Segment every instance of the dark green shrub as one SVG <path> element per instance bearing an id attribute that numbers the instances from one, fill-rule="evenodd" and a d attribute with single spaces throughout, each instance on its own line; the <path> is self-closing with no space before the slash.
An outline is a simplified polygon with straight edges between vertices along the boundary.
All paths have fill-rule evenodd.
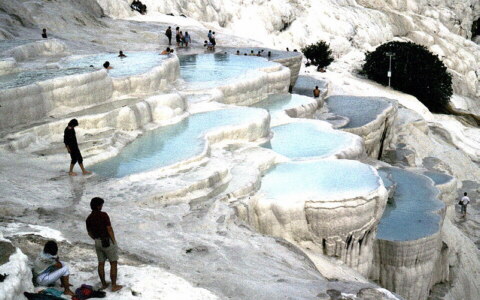
<path id="1" fill-rule="evenodd" d="M 307 59 L 309 63 L 313 65 L 318 66 L 318 68 L 323 68 L 329 65 L 329 64 L 335 60 L 332 56 L 332 52 L 330 49 L 330 45 L 323 41 L 320 41 L 315 44 L 311 44 L 301 48 L 302 52 Z"/>
<path id="2" fill-rule="evenodd" d="M 389 69 L 389 52 L 395 55 L 392 59 L 392 69 L 391 86 L 395 89 L 415 96 L 433 112 L 446 112 L 447 108 L 448 102 L 452 94 L 452 78 L 442 61 L 423 46 L 410 42 L 389 42 L 378 47 L 375 51 L 367 53 L 364 65 L 362 71 L 368 78 L 384 85 L 388 85 L 388 80 L 387 73 Z"/>

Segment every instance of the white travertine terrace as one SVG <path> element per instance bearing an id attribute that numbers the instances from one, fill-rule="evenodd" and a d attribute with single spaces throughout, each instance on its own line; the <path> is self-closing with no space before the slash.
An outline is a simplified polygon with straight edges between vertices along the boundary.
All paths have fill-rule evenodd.
<path id="1" fill-rule="evenodd" d="M 15 47 L 4 52 L 3 55 L 9 56 L 14 58 L 18 62 L 41 56 L 55 56 L 64 55 L 68 54 L 66 45 L 62 42 L 53 38 L 48 40 L 43 40 L 35 42 L 29 43 Z"/>
<path id="2" fill-rule="evenodd" d="M 163 61 L 162 65 L 153 68 L 150 72 L 125 78 L 111 78 L 105 70 L 87 73 L 55 78 L 20 87 L 0 90 L 0 101 L 2 105 L 2 112 L 0 120 L 0 128 L 4 129 L 29 122 L 39 121 L 49 116 L 55 110 L 69 108 L 71 112 L 74 108 L 84 108 L 88 106 L 101 104 L 110 100 L 116 96 L 129 94 L 141 91 L 147 93 L 166 89 L 168 84 L 177 79 L 179 73 L 178 60 L 175 56 Z"/>
<path id="3" fill-rule="evenodd" d="M 17 64 L 15 59 L 13 58 L 6 58 L 1 60 L 0 61 L 0 75 L 3 75 L 15 72 L 16 70 Z"/>
<path id="4" fill-rule="evenodd" d="M 0 257 L 6 259 L 6 262 L 1 262 L 4 264 L 0 264 L 0 274 L 6 274 L 8 275 L 0 285 L 0 298 L 3 300 L 16 300 L 23 296 L 23 292 L 29 290 L 33 290 L 32 275 L 28 258 L 20 249 L 14 247 L 9 240 L 5 239 L 0 231 Z"/>
<path id="5" fill-rule="evenodd" d="M 382 154 L 384 146 L 388 146 L 393 138 L 392 126 L 396 117 L 398 106 L 397 102 L 388 99 L 371 97 L 335 96 L 331 96 L 326 99 L 327 105 L 327 110 L 341 116 L 345 116 L 351 120 L 344 126 L 340 129 L 360 136 L 364 139 L 367 154 L 373 158 L 379 158 Z M 375 109 L 374 116 L 368 109 L 368 103 L 370 101 L 372 106 L 384 107 L 379 111 Z M 331 102 L 330 106 L 334 106 L 333 102 L 340 103 L 343 101 L 349 101 L 349 104 L 341 104 L 332 109 L 328 104 L 329 100 Z M 343 108 L 347 110 L 346 115 L 342 113 Z M 357 117 L 365 120 L 356 122 Z M 371 119 L 367 121 L 364 118 Z M 355 123 L 361 123 L 356 126 Z M 354 103 L 359 101 L 359 104 Z"/>
<path id="6" fill-rule="evenodd" d="M 258 102 L 265 98 L 270 94 L 275 93 L 284 93 L 288 91 L 288 86 L 291 79 L 291 73 L 290 69 L 280 65 L 258 69 L 258 72 L 254 72 L 249 78 L 238 79 L 234 82 L 219 86 L 218 88 L 221 92 L 221 98 L 216 101 L 227 104 L 244 105 L 250 105 Z"/>
<path id="7" fill-rule="evenodd" d="M 266 191 L 262 187 L 256 195 L 246 200 L 247 206 L 239 209 L 239 214 L 262 233 L 281 237 L 300 245 L 312 242 L 318 246 L 325 255 L 337 257 L 350 266 L 364 274 L 368 274 L 372 260 L 372 249 L 376 226 L 379 221 L 386 203 L 387 193 L 375 169 L 355 161 L 339 160 L 321 160 L 316 162 L 286 163 L 278 165 L 277 169 L 281 170 L 280 175 L 275 175 L 276 169 L 271 170 L 273 175 L 266 175 L 262 181 L 265 186 L 265 180 L 273 176 L 271 183 L 267 184 Z M 350 168 L 357 169 L 362 175 L 362 180 L 366 181 L 364 187 L 360 184 L 348 181 L 354 177 L 345 176 L 343 172 Z M 282 175 L 290 167 L 294 168 L 283 180 Z M 307 178 L 304 173 L 308 168 L 313 169 Z M 272 186 L 277 186 L 278 192 L 272 192 Z M 349 189 L 351 184 L 358 188 Z M 314 172 L 324 168 L 324 172 Z M 316 190 L 310 190 L 314 185 Z"/>

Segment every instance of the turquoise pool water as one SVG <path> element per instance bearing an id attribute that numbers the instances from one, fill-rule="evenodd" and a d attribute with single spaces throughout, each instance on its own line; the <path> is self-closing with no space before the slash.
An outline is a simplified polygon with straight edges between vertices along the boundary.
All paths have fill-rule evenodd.
<path id="1" fill-rule="evenodd" d="M 391 173 L 391 178 L 397 185 L 394 195 L 395 200 L 393 204 L 387 204 L 386 208 L 378 227 L 377 238 L 385 240 L 398 241 L 403 241 L 414 240 L 434 234 L 439 230 L 441 218 L 435 211 L 441 210 L 444 206 L 443 202 L 437 199 L 438 191 L 427 177 L 400 169 L 396 168 L 381 168 L 379 171 L 380 177 L 385 178 Z"/>
<path id="2" fill-rule="evenodd" d="M 363 126 L 375 120 L 377 116 L 385 110 L 390 105 L 386 98 L 372 97 L 341 96 L 340 96 L 331 96 L 326 99 L 326 104 L 328 108 L 329 112 L 342 116 L 348 117 L 351 121 L 342 128 L 355 128 Z"/>
<path id="3" fill-rule="evenodd" d="M 379 177 L 375 175 L 374 170 L 370 167 L 357 161 L 345 160 L 321 160 L 317 161 L 282 163 L 277 165 L 268 171 L 262 179 L 262 183 L 260 191 L 268 198 L 278 200 L 292 201 L 294 199 L 302 199 L 328 200 L 344 198 L 352 198 L 358 195 L 364 195 L 377 189 L 380 184 Z"/>
<path id="4" fill-rule="evenodd" d="M 267 110 L 272 114 L 284 111 L 291 108 L 296 108 L 302 105 L 308 104 L 313 102 L 313 98 L 295 94 L 275 94 L 267 96 L 268 98 L 250 106 L 253 107 L 262 108 Z"/>
<path id="5" fill-rule="evenodd" d="M 195 114 L 176 124 L 163 127 L 147 132 L 143 135 L 127 146 L 116 156 L 112 158 L 94 165 L 92 169 L 95 173 L 107 177 L 121 177 L 136 173 L 147 171 L 177 163 L 186 160 L 202 153 L 206 144 L 205 134 L 209 131 L 225 126 L 233 126 L 251 122 L 265 116 L 265 111 L 259 109 L 249 108 L 234 108 Z"/>
<path id="6" fill-rule="evenodd" d="M 155 52 L 125 52 L 127 58 L 119 58 L 117 53 L 108 53 L 96 55 L 92 55 L 81 57 L 73 57 L 59 62 L 58 68 L 46 68 L 29 70 L 0 76 L 0 89 L 5 89 L 23 86 L 58 77 L 90 72 L 103 69 L 103 63 L 108 60 L 113 69 L 109 70 L 109 76 L 114 77 L 125 77 L 145 73 L 156 66 L 160 65 L 167 56 L 159 54 Z"/>
<path id="7" fill-rule="evenodd" d="M 241 56 L 225 54 L 199 54 L 197 55 L 190 55 L 180 56 L 180 75 L 186 82 L 193 83 L 201 83 L 203 87 L 209 87 L 222 84 L 226 80 L 248 74 L 246 73 L 256 69 L 275 65 L 273 63 L 268 61 L 263 58 L 251 56 Z"/>
<path id="8" fill-rule="evenodd" d="M 444 184 L 448 182 L 453 179 L 453 177 L 443 173 L 427 171 L 423 173 L 425 174 L 424 175 L 429 177 L 430 178 L 434 181 L 436 185 L 441 184 L 439 185 Z"/>
<path id="9" fill-rule="evenodd" d="M 79 68 L 87 68 L 91 65 L 93 65 L 95 69 L 102 69 L 104 62 L 109 61 L 113 69 L 108 71 L 110 76 L 115 77 L 125 77 L 148 72 L 151 69 L 161 64 L 168 56 L 166 55 L 161 55 L 157 52 L 150 51 L 134 52 L 130 52 L 124 51 L 124 54 L 128 57 L 122 58 L 118 57 L 118 53 L 107 53 L 96 55 L 91 55 L 78 58 L 72 58 L 68 60 L 66 64 L 68 67 Z"/>
<path id="10" fill-rule="evenodd" d="M 331 156 L 349 146 L 352 142 L 352 138 L 340 131 L 323 130 L 311 122 L 296 122 L 283 125 L 272 127 L 273 137 L 264 147 L 269 148 L 278 153 L 292 159 L 321 158 Z"/>
<path id="11" fill-rule="evenodd" d="M 19 87 L 28 85 L 32 84 L 36 82 L 44 81 L 52 78 L 65 76 L 90 72 L 92 71 L 91 68 L 67 68 L 63 69 L 54 68 L 50 69 L 46 69 L 30 70 L 17 73 L 12 73 L 0 76 L 0 89 L 6 89 Z"/>

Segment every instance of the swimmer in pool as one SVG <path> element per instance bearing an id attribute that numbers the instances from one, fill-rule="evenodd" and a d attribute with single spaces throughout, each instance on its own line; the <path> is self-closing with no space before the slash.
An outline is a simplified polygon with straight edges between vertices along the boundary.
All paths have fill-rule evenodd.
<path id="1" fill-rule="evenodd" d="M 119 53 L 118 57 L 122 58 L 127 57 L 123 52 L 123 51 L 120 50 Z"/>
<path id="2" fill-rule="evenodd" d="M 104 68 L 108 70 L 113 69 L 112 65 L 111 67 L 109 61 L 106 61 L 103 65 Z"/>

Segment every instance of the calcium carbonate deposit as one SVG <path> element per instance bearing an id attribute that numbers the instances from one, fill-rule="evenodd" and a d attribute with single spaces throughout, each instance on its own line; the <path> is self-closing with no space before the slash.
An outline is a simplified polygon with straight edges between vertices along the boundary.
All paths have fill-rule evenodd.
<path id="1" fill-rule="evenodd" d="M 107 287 L 105 299 L 381 299 L 442 300 L 480 299 L 480 210 L 477 202 L 480 195 L 480 35 L 480 2 L 476 0 L 311 0 L 141 1 L 148 7 L 145 15 L 131 8 L 129 0 L 52 1 L 46 0 L 0 1 L 0 300 L 24 300 L 24 293 L 40 292 L 31 267 L 48 240 L 58 243 L 60 260 L 68 264 L 73 292 L 84 283 L 100 289 L 94 242 L 86 232 L 85 220 L 90 213 L 90 200 L 98 196 L 105 200 L 102 210 L 109 214 L 119 249 L 118 282 L 125 287 L 115 293 Z M 450 115 L 433 114 L 414 97 L 374 83 L 358 74 L 367 52 L 388 41 L 412 41 L 425 46 L 442 60 L 454 80 Z M 71 119 L 77 119 L 76 135 L 86 168 L 91 174 L 69 176 L 70 157 L 64 143 L 64 130 Z M 306 63 L 300 48 L 320 40 L 329 43 L 335 60 L 323 73 Z M 187 48 L 176 44 L 175 27 L 192 37 Z M 458 201 L 465 191 L 471 199 L 466 216 L 462 218 Z M 215 37 L 216 49 L 205 43 L 209 29 Z M 164 31 L 171 25 L 174 36 L 170 46 Z M 314 86 L 320 87 L 320 97 L 313 98 Z M 63 291 L 58 280 L 52 287 Z M 112 68 L 103 68 L 107 60 Z"/>

